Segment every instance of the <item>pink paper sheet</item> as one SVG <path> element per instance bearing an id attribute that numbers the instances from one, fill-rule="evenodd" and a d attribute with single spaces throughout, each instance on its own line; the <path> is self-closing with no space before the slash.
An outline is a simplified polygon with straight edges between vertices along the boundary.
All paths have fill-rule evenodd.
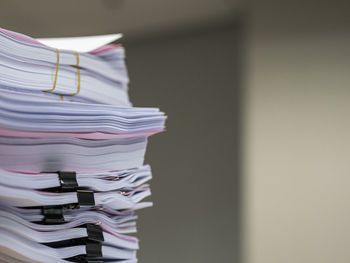
<path id="1" fill-rule="evenodd" d="M 127 138 L 139 136 L 150 136 L 156 133 L 162 132 L 162 130 L 155 130 L 147 132 L 129 133 L 124 133 L 116 134 L 96 132 L 85 132 L 87 133 L 79 132 L 75 133 L 57 132 L 41 132 L 21 131 L 8 129 L 0 127 L 0 136 L 8 137 L 12 137 L 35 138 L 47 138 L 51 137 L 60 138 L 75 138 L 86 139 L 99 140 L 106 139 L 123 138 Z"/>

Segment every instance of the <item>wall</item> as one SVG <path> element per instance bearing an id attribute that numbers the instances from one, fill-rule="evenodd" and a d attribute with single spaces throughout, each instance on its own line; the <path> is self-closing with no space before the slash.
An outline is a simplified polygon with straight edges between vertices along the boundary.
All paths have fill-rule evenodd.
<path id="1" fill-rule="evenodd" d="M 136 42 L 126 43 L 127 59 L 131 79 L 130 92 L 131 98 L 135 106 L 158 106 L 168 114 L 167 132 L 150 138 L 146 162 L 152 165 L 154 176 L 151 185 L 153 194 L 151 198 L 154 202 L 154 207 L 139 212 L 140 216 L 138 223 L 141 248 L 139 254 L 140 262 L 148 263 L 187 263 L 238 262 L 239 242 L 238 220 L 239 206 L 239 187 L 238 183 L 239 163 L 238 103 L 239 91 L 238 73 L 239 63 L 237 27 L 233 25 L 222 28 L 215 28 Z"/>
<path id="2" fill-rule="evenodd" d="M 247 38 L 244 107 L 244 249 L 245 262 L 250 263 L 348 263 L 350 258 L 350 208 L 349 204 L 350 194 L 350 164 L 349 160 L 350 152 L 350 102 L 350 61 L 349 51 L 350 41 L 349 4 L 343 1 L 253 1 L 247 27 Z"/>

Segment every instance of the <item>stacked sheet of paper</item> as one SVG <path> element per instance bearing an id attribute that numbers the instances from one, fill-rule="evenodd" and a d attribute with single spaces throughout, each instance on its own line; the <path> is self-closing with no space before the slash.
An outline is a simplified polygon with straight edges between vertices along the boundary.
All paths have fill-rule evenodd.
<path id="1" fill-rule="evenodd" d="M 80 83 L 80 89 L 79 96 L 68 96 L 67 99 L 76 101 L 108 104 L 120 106 L 130 106 L 127 91 L 128 77 L 124 59 L 124 48 L 120 45 L 108 45 L 89 52 L 80 53 L 70 50 L 59 50 L 46 46 L 35 40 L 29 37 L 0 28 L 0 89 L 20 91 L 27 94 L 33 94 L 53 100 L 59 100 L 59 95 L 70 95 L 76 93 Z M 53 89 L 51 92 L 42 92 Z M 78 84 L 78 76 L 80 79 Z"/>
<path id="2" fill-rule="evenodd" d="M 128 78 L 124 58 L 124 48 L 120 45 L 108 44 L 86 52 L 80 52 L 49 47 L 34 39 L 18 33 L 0 29 L 0 262 L 40 262 L 44 263 L 69 262 L 104 262 L 137 263 L 136 252 L 139 247 L 137 238 L 133 235 L 136 231 L 136 219 L 135 210 L 152 206 L 151 202 L 143 200 L 151 194 L 148 182 L 152 177 L 150 166 L 143 164 L 148 137 L 164 130 L 166 116 L 156 108 L 143 108 L 131 107 L 127 91 Z"/>

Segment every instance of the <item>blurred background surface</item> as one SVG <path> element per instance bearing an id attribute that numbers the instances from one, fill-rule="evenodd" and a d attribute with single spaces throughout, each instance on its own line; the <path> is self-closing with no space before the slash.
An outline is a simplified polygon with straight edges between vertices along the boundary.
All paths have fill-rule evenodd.
<path id="1" fill-rule="evenodd" d="M 154 175 L 152 183 L 154 207 L 140 212 L 138 224 L 141 249 L 138 255 L 142 263 L 208 262 L 285 263 L 348 263 L 350 256 L 350 207 L 349 203 L 350 109 L 350 21 L 348 0 L 314 1 L 268 0 L 260 1 L 200 0 L 162 1 L 158 0 L 50 1 L 16 1 L 1 1 L 0 26 L 36 37 L 55 37 L 123 33 L 131 82 L 130 95 L 135 106 L 158 106 L 169 115 L 167 132 L 150 138 L 146 163 L 152 164 Z"/>

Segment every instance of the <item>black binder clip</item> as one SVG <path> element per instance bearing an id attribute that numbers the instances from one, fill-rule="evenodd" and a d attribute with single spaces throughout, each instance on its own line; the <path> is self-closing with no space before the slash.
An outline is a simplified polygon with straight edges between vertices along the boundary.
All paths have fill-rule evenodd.
<path id="1" fill-rule="evenodd" d="M 55 187 L 46 189 L 44 189 L 45 191 L 54 192 L 73 192 L 80 188 L 79 187 L 76 176 L 76 172 L 66 171 L 58 171 L 54 172 L 50 171 L 43 171 L 43 173 L 57 173 L 59 177 L 59 180 L 60 186 Z"/>
<path id="2" fill-rule="evenodd" d="M 88 240 L 99 242 L 103 242 L 104 240 L 103 232 L 102 228 L 98 225 L 94 224 L 87 224 L 86 227 L 87 228 Z"/>
<path id="3" fill-rule="evenodd" d="M 48 206 L 42 208 L 42 214 L 44 217 L 42 223 L 45 224 L 60 224 L 65 223 L 64 217 L 63 214 L 63 207 L 61 206 Z"/>
<path id="4" fill-rule="evenodd" d="M 60 184 L 60 191 L 63 192 L 72 192 L 77 190 L 79 186 L 78 185 L 76 177 L 76 172 L 60 171 L 58 171 L 59 178 Z"/>
<path id="5" fill-rule="evenodd" d="M 78 203 L 76 203 L 64 205 L 65 208 L 70 209 L 77 209 L 81 207 L 79 206 L 95 206 L 94 192 L 90 190 L 81 190 L 79 189 L 76 191 L 77 195 Z"/>
<path id="6" fill-rule="evenodd" d="M 103 256 L 102 253 L 102 245 L 101 243 L 93 242 L 88 242 L 86 245 L 86 255 L 80 255 L 76 256 L 66 259 L 66 260 L 74 262 L 85 263 L 103 263 L 103 261 L 96 259 L 93 258 L 100 258 Z"/>
<path id="7" fill-rule="evenodd" d="M 77 190 L 77 196 L 79 205 L 88 206 L 95 206 L 94 192 L 90 190 Z"/>
<path id="8" fill-rule="evenodd" d="M 86 247 L 87 258 L 102 257 L 102 244 L 97 242 L 87 242 Z"/>

